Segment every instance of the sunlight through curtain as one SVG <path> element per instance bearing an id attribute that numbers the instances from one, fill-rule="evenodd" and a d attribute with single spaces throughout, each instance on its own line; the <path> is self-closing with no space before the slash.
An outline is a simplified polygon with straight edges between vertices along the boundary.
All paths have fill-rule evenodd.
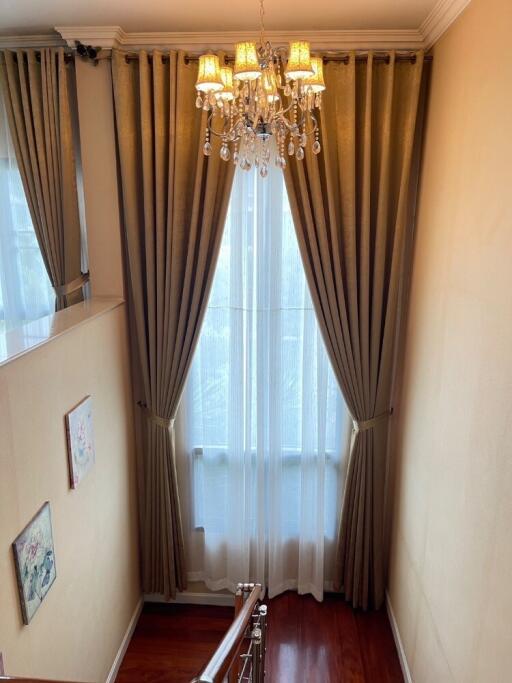
<path id="1" fill-rule="evenodd" d="M 34 320 L 54 312 L 55 298 L 44 264 L 31 219 L 8 127 L 4 101 L 0 93 L 0 328 L 10 329 L 26 322 Z"/>
<path id="2" fill-rule="evenodd" d="M 349 435 L 348 414 L 327 357 L 307 286 L 282 175 L 276 168 L 263 181 L 255 170 L 248 172 L 237 170 L 212 292 L 187 386 L 185 424 L 187 450 L 193 460 L 193 526 L 204 529 L 203 571 L 189 578 L 205 580 L 211 590 L 234 589 L 239 581 L 259 581 L 268 588 L 270 597 L 290 588 L 322 599 L 324 587 L 333 577 L 334 551 Z"/>

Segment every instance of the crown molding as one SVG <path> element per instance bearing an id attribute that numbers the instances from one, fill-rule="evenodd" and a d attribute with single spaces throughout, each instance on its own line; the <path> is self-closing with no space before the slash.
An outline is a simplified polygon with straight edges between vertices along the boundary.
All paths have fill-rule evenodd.
<path id="1" fill-rule="evenodd" d="M 56 34 L 48 34 L 46 35 L 33 35 L 11 36 L 0 36 L 0 49 L 29 48 L 54 47 L 65 46 L 66 44 L 62 37 Z"/>
<path id="2" fill-rule="evenodd" d="M 200 52 L 206 49 L 219 49 L 230 50 L 235 42 L 242 40 L 257 40 L 260 34 L 256 31 L 198 32 L 125 32 L 120 26 L 56 26 L 55 31 L 59 34 L 16 36 L 0 36 L 0 48 L 13 48 L 59 46 L 66 44 L 73 48 L 77 39 L 85 44 L 106 49 L 118 48 L 131 49 L 173 48 L 193 52 Z M 391 50 L 430 49 L 472 0 L 439 0 L 418 29 L 379 30 L 273 31 L 265 32 L 274 45 L 286 44 L 291 40 L 309 40 L 314 50 Z"/>
<path id="3" fill-rule="evenodd" d="M 457 18 L 460 14 L 469 4 L 471 0 L 439 0 L 418 28 L 422 38 L 424 49 L 430 49 L 439 39 L 442 35 Z"/>
<path id="4" fill-rule="evenodd" d="M 57 26 L 56 29 L 70 46 L 74 46 L 76 40 L 100 48 L 174 48 L 193 52 L 207 49 L 232 49 L 235 42 L 248 40 L 258 40 L 259 31 L 197 32 L 126 32 L 119 26 L 86 27 L 72 26 Z M 274 45 L 285 44 L 292 40 L 309 40 L 313 49 L 321 50 L 338 49 L 417 49 L 422 47 L 422 37 L 418 30 L 336 30 L 314 31 L 266 31 L 266 35 Z"/>
<path id="5" fill-rule="evenodd" d="M 107 48 L 120 47 L 123 45 L 127 35 L 120 26 L 56 26 L 54 31 L 57 31 L 70 47 L 75 47 L 75 41 L 79 41 L 87 45 L 92 45 L 95 47 Z M 148 34 L 146 35 L 160 35 L 158 34 Z"/>

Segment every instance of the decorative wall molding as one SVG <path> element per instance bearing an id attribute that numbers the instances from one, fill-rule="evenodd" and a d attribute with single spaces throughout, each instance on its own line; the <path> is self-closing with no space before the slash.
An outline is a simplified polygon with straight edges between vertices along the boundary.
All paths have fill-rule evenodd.
<path id="1" fill-rule="evenodd" d="M 395 616 L 393 610 L 389 594 L 386 590 L 386 606 L 389 620 L 395 643 L 397 650 L 400 663 L 405 682 L 408 683 L 413 683 L 412 677 L 405 653 L 405 650 L 401 638 Z"/>
<path id="2" fill-rule="evenodd" d="M 457 18 L 462 11 L 467 7 L 471 0 L 439 0 L 420 26 L 419 29 L 424 45 L 424 49 L 430 49 L 434 44 Z"/>
<path id="3" fill-rule="evenodd" d="M 123 47 L 127 35 L 120 26 L 56 26 L 55 29 L 67 43 L 71 47 L 75 47 L 75 41 L 79 41 L 86 45 L 91 45 L 95 47 L 108 48 Z M 160 35 L 149 33 L 145 35 Z"/>
<path id="4" fill-rule="evenodd" d="M 200 52 L 207 48 L 215 50 L 232 49 L 235 42 L 247 40 L 256 40 L 260 37 L 258 31 L 196 32 L 143 32 L 127 33 L 119 26 L 103 27 L 87 27 L 59 26 L 55 28 L 70 46 L 74 46 L 76 40 L 95 47 L 134 49 L 169 48 L 180 49 L 190 52 Z M 265 31 L 268 37 L 274 45 L 286 44 L 291 40 L 309 40 L 313 48 L 318 50 L 381 49 L 418 49 L 422 47 L 422 37 L 418 30 L 337 30 L 315 31 Z"/>
<path id="5" fill-rule="evenodd" d="M 393 49 L 397 50 L 430 49 L 472 0 L 439 0 L 418 29 L 381 30 L 383 29 L 367 30 L 359 29 L 312 31 L 267 31 L 267 35 L 274 45 L 285 44 L 292 40 L 309 40 L 313 49 L 326 51 L 333 50 L 346 50 Z M 119 26 L 84 27 L 72 26 L 58 26 L 54 28 L 70 46 L 74 46 L 76 40 L 98 47 L 133 49 L 170 48 L 181 49 L 188 52 L 201 52 L 208 48 L 215 50 L 224 49 L 232 49 L 234 43 L 241 40 L 257 40 L 260 34 L 256 31 L 196 32 L 126 32 Z"/>
<path id="6" fill-rule="evenodd" d="M 215 50 L 224 49 L 232 49 L 234 43 L 240 40 L 257 40 L 259 35 L 258 31 L 196 32 L 126 32 L 119 26 L 56 26 L 54 35 L 0 36 L 0 48 L 34 47 L 66 45 L 74 47 L 77 40 L 87 45 L 109 49 L 115 48 L 132 49 L 173 48 L 193 53 L 203 51 L 208 48 Z M 384 30 L 380 29 L 370 30 L 357 29 L 352 30 L 300 31 L 267 31 L 268 38 L 276 45 L 288 43 L 292 39 L 310 40 L 313 49 L 318 50 L 394 50 L 430 49 L 455 20 L 471 0 L 439 0 L 417 29 Z"/>

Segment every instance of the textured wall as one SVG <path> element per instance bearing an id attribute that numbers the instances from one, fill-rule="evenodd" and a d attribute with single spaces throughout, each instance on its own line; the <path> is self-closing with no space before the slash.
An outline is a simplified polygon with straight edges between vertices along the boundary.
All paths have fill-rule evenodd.
<path id="1" fill-rule="evenodd" d="M 135 481 L 131 394 L 124 304 L 95 318 L 0 368 L 0 644 L 7 674 L 104 682 L 139 600 Z M 56 580 L 29 626 L 22 625 L 10 544 L 46 499 L 51 502 L 57 573 Z M 64 414 L 87 394 L 92 395 L 97 462 L 75 492 L 69 489 Z"/>
<path id="2" fill-rule="evenodd" d="M 512 680 L 512 545 L 511 541 L 512 515 L 512 123 L 512 3 L 508 0 L 473 0 L 435 48 L 410 302 L 402 395 L 397 417 L 399 441 L 389 593 L 414 682 L 474 682 L 501 683 Z"/>

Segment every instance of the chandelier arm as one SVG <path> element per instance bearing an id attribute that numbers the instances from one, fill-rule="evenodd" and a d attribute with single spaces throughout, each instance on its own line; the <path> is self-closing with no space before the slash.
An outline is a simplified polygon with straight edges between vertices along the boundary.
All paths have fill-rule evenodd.
<path id="1" fill-rule="evenodd" d="M 305 122 L 308 118 L 304 114 L 303 121 L 301 121 L 301 125 L 303 125 L 303 133 L 307 136 L 313 135 L 319 128 L 318 122 L 316 117 L 311 113 L 310 114 L 310 118 L 311 118 L 313 122 L 313 127 L 307 131 L 306 127 Z"/>
<path id="2" fill-rule="evenodd" d="M 213 110 L 209 110 L 207 121 L 207 126 L 209 133 L 217 137 L 222 138 L 227 138 L 230 128 L 229 126 L 226 132 L 226 122 L 223 123 L 224 130 L 220 133 L 215 130 L 212 126 Z"/>
<path id="3" fill-rule="evenodd" d="M 289 105 L 285 107 L 284 106 L 281 99 L 281 96 L 279 96 L 279 101 L 281 105 L 281 109 L 277 110 L 276 108 L 276 116 L 283 116 L 291 111 L 291 110 L 293 106 L 293 101 L 290 101 Z"/>

